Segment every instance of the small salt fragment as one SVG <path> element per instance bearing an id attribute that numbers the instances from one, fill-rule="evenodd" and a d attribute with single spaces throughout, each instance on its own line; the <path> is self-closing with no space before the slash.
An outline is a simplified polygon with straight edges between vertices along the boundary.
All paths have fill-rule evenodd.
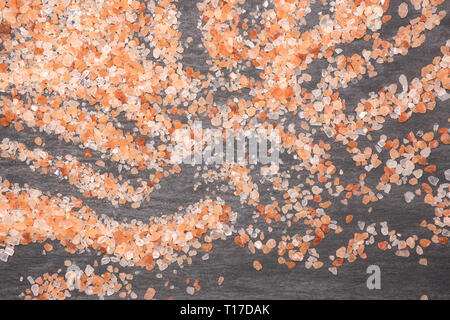
<path id="1" fill-rule="evenodd" d="M 399 81 L 402 86 L 403 92 L 403 93 L 407 92 L 408 88 L 408 82 L 406 76 L 403 74 L 401 74 L 399 78 Z"/>
<path id="2" fill-rule="evenodd" d="M 434 176 L 430 176 L 429 175 L 428 180 L 430 183 L 431 184 L 434 186 L 436 186 L 438 184 L 439 180 L 440 179 Z"/>
<path id="3" fill-rule="evenodd" d="M 413 173 L 414 177 L 417 179 L 421 178 L 423 174 L 423 170 L 421 169 L 416 169 L 418 170 L 414 170 Z"/>
<path id="4" fill-rule="evenodd" d="M 446 169 L 448 170 L 445 170 L 444 175 L 445 175 L 445 179 L 448 181 L 450 181 L 450 169 Z"/>
<path id="5" fill-rule="evenodd" d="M 109 263 L 110 262 L 110 258 L 107 256 L 103 256 L 105 257 L 102 257 L 101 261 L 101 265 L 105 265 Z"/>
<path id="6" fill-rule="evenodd" d="M 405 193 L 404 196 L 406 202 L 409 203 L 414 199 L 415 195 L 413 192 L 409 191 Z"/>
<path id="7" fill-rule="evenodd" d="M 450 94 L 448 93 L 443 93 L 445 94 L 438 95 L 438 97 L 441 101 L 445 101 L 449 99 L 450 98 Z"/>
<path id="8" fill-rule="evenodd" d="M 39 286 L 38 284 L 34 284 L 31 286 L 31 290 L 34 296 L 38 296 L 39 294 Z"/>
<path id="9" fill-rule="evenodd" d="M 324 106 L 322 102 L 318 102 L 318 101 L 313 104 L 314 108 L 317 112 L 322 112 L 324 108 Z"/>
<path id="10" fill-rule="evenodd" d="M 398 14 L 401 19 L 402 17 L 402 19 L 406 17 L 408 13 L 408 5 L 404 2 L 400 4 L 398 8 Z"/>
<path id="11" fill-rule="evenodd" d="M 90 265 L 88 264 L 85 269 L 85 274 L 89 276 L 94 272 L 94 268 Z"/>
<path id="12" fill-rule="evenodd" d="M 156 291 L 154 288 L 148 288 L 144 296 L 145 301 L 146 300 L 150 300 L 153 299 L 154 295 L 155 297 Z"/>
<path id="13" fill-rule="evenodd" d="M 435 123 L 433 126 L 433 131 L 436 132 L 439 128 L 439 124 Z"/>
<path id="14" fill-rule="evenodd" d="M 357 223 L 360 230 L 364 230 L 365 224 L 366 223 L 362 221 L 358 221 L 358 223 Z"/>
<path id="15" fill-rule="evenodd" d="M 337 275 L 337 268 L 335 267 L 329 267 L 328 269 L 333 275 Z"/>
<path id="16" fill-rule="evenodd" d="M 423 250 L 422 247 L 418 246 L 416 248 L 416 252 L 418 255 L 422 255 L 423 254 Z"/>
<path id="17" fill-rule="evenodd" d="M 332 129 L 328 128 L 325 128 L 324 131 L 328 138 L 331 138 L 333 136 L 333 132 Z"/>
<path id="18" fill-rule="evenodd" d="M 395 252 L 397 253 L 395 253 L 397 256 L 406 258 L 409 257 L 410 253 L 408 249 L 407 251 L 406 249 L 404 250 L 399 250 Z"/>
<path id="19" fill-rule="evenodd" d="M 189 295 L 193 295 L 195 292 L 195 288 L 190 286 L 189 285 L 186 289 L 186 291 Z"/>
<path id="20" fill-rule="evenodd" d="M 263 268 L 261 263 L 259 261 L 255 260 L 254 262 L 253 260 L 253 267 L 256 271 L 260 271 Z"/>
<path id="21" fill-rule="evenodd" d="M 386 165 L 387 167 L 392 169 L 396 167 L 397 165 L 397 161 L 390 159 L 386 162 Z"/>
<path id="22" fill-rule="evenodd" d="M 9 256 L 2 250 L 1 252 L 0 250 L 0 260 L 4 262 L 7 262 Z"/>
<path id="23" fill-rule="evenodd" d="M 9 247 L 9 246 L 4 249 L 4 250 L 6 254 L 10 256 L 14 255 L 14 251 L 13 247 Z"/>

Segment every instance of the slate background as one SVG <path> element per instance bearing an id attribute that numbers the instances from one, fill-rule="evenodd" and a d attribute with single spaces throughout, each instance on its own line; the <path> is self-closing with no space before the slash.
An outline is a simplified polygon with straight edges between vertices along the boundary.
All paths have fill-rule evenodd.
<path id="1" fill-rule="evenodd" d="M 224 241 L 216 241 L 209 260 L 203 261 L 198 256 L 192 265 L 187 265 L 182 269 L 172 266 L 165 271 L 162 279 L 156 278 L 157 271 L 147 271 L 135 268 L 120 268 L 123 272 L 139 271 L 132 282 L 134 290 L 141 299 L 147 288 L 152 286 L 157 292 L 155 298 L 162 299 L 172 296 L 177 299 L 416 299 L 425 293 L 431 299 L 450 299 L 450 251 L 448 246 L 434 245 L 426 249 L 424 257 L 428 259 L 427 268 L 418 264 L 419 257 L 414 254 L 406 259 L 395 256 L 393 251 L 382 252 L 374 246 L 367 248 L 368 258 L 340 267 L 338 276 L 334 276 L 325 268 L 318 270 L 307 270 L 302 263 L 291 270 L 277 264 L 276 253 L 252 255 L 247 250 L 236 246 L 231 238 Z M 373 213 L 367 213 L 368 208 L 353 200 L 347 208 L 336 201 L 328 210 L 328 214 L 345 226 L 343 234 L 330 236 L 318 248 L 322 261 L 328 261 L 327 256 L 345 243 L 350 235 L 357 230 L 356 221 L 375 222 L 388 221 L 389 227 L 403 234 L 428 234 L 418 224 L 424 219 L 430 220 L 434 215 L 432 208 L 416 200 L 406 205 L 403 195 L 407 188 L 393 186 L 391 193 L 383 200 L 372 206 Z M 19 294 L 29 287 L 26 277 L 30 275 L 36 277 L 46 272 L 52 273 L 63 267 L 64 260 L 69 259 L 82 268 L 100 259 L 95 251 L 74 255 L 68 254 L 57 242 L 52 242 L 55 249 L 43 256 L 43 244 L 33 244 L 26 246 L 17 246 L 15 254 L 6 263 L 0 262 L 0 299 L 20 299 Z M 109 202 L 85 198 L 85 203 L 92 207 L 97 213 L 111 216 L 118 220 L 145 219 L 152 215 L 169 214 L 177 210 L 178 206 L 196 202 L 209 194 L 211 190 L 219 187 L 220 182 L 209 185 L 202 185 L 195 193 L 191 187 L 199 180 L 194 177 L 196 169 L 185 165 L 182 173 L 162 181 L 160 190 L 153 192 L 151 203 L 145 203 L 140 209 L 133 209 L 128 206 L 114 208 Z M 448 16 L 433 31 L 426 31 L 426 41 L 421 47 L 410 49 L 408 56 L 396 56 L 394 63 L 375 65 L 379 75 L 371 80 L 366 77 L 357 83 L 339 91 L 347 100 L 347 107 L 350 111 L 359 99 L 388 84 L 398 82 L 399 74 L 405 74 L 409 80 L 420 75 L 420 69 L 441 53 L 439 48 L 450 38 L 450 20 Z M 0 175 L 15 183 L 27 183 L 31 186 L 54 194 L 82 196 L 74 187 L 53 177 L 33 173 L 22 163 L 1 158 L 0 163 Z M 194 0 L 179 0 L 177 4 L 179 8 L 183 40 L 190 36 L 194 38 L 194 42 L 183 52 L 183 64 L 206 72 L 208 55 L 201 45 L 199 32 L 197 28 L 198 17 Z M 449 101 L 438 101 L 436 109 L 424 115 L 416 116 L 400 126 L 394 120 L 388 120 L 381 132 L 391 137 L 404 137 L 409 131 L 418 129 L 431 130 L 435 123 L 448 127 Z M 333 143 L 333 162 L 345 172 L 342 184 L 353 182 L 360 173 L 343 147 Z M 82 159 L 82 149 L 60 141 L 54 136 L 39 133 L 44 142 L 43 148 L 53 154 L 72 154 Z M 397 8 L 401 1 L 392 1 L 389 10 L 393 18 L 382 27 L 381 36 L 387 38 L 393 35 L 399 26 L 406 25 L 408 20 L 417 15 L 409 3 L 409 13 L 406 19 L 398 19 Z M 229 192 L 217 192 L 239 215 L 237 228 L 251 224 L 251 208 L 240 204 L 239 200 Z M 449 146 L 440 146 L 428 159 L 438 167 L 437 175 L 441 182 L 445 181 L 443 172 L 450 167 Z M 0 138 L 9 137 L 33 147 L 33 140 L 37 133 L 28 128 L 20 133 L 11 128 L 0 127 Z M 369 290 L 366 286 L 366 268 L 372 264 L 377 264 L 381 269 L 382 290 Z M 202 290 L 193 296 L 186 294 L 185 278 L 199 279 Z M 351 44 L 341 46 L 345 53 L 360 52 L 369 45 L 363 41 L 356 41 Z M 323 4 L 313 4 L 313 12 L 307 16 L 309 26 L 317 23 L 317 12 L 324 9 Z M 325 64 L 320 61 L 312 64 L 308 72 L 317 80 Z M 260 192 L 263 201 L 280 195 L 268 189 Z M 354 214 L 354 222 L 348 227 L 342 222 L 347 214 Z M 264 268 L 258 273 L 252 267 L 253 259 L 258 259 Z M 219 92 L 214 97 L 216 102 L 224 101 L 230 96 Z M 261 5 L 263 1 L 251 0 L 244 5 L 250 8 Z M 75 299 L 98 299 L 86 295 L 72 293 Z M 218 275 L 223 275 L 225 280 L 222 286 L 217 286 Z M 163 286 L 166 279 L 176 287 L 172 290 Z M 287 166 L 295 160 L 284 155 L 283 159 Z M 107 162 L 109 170 L 117 173 L 117 166 Z M 448 2 L 440 5 L 439 9 L 449 11 Z M 93 153 L 92 163 L 98 158 L 98 154 Z M 275 227 L 274 234 L 282 231 Z M 21 276 L 26 279 L 22 282 L 18 281 Z M 131 128 L 132 124 L 126 124 L 126 128 Z"/>

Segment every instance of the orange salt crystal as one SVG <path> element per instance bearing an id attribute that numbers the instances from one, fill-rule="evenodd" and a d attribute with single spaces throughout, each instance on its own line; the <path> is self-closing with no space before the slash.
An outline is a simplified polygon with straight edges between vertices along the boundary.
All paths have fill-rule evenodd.
<path id="1" fill-rule="evenodd" d="M 319 261 L 315 261 L 313 265 L 314 269 L 318 269 L 322 267 L 323 266 L 323 262 Z"/>
<path id="2" fill-rule="evenodd" d="M 431 243 L 432 242 L 428 239 L 421 239 L 419 242 L 420 245 L 425 248 L 429 246 Z"/>
<path id="3" fill-rule="evenodd" d="M 296 263 L 292 261 L 289 261 L 285 262 L 285 264 L 289 269 L 293 269 L 296 265 Z"/>
<path id="4" fill-rule="evenodd" d="M 258 116 L 261 121 L 265 121 L 267 117 L 267 116 L 265 112 L 260 112 Z"/>
<path id="5" fill-rule="evenodd" d="M 450 144 L 450 135 L 447 133 L 445 133 L 440 136 L 440 140 L 445 144 Z"/>
<path id="6" fill-rule="evenodd" d="M 155 297 L 156 291 L 154 288 L 148 288 L 145 293 L 144 298 L 145 300 L 149 300 L 153 299 L 154 295 Z"/>
<path id="7" fill-rule="evenodd" d="M 37 100 L 38 103 L 41 104 L 47 104 L 48 101 L 46 97 L 44 96 L 39 96 Z"/>
<path id="8" fill-rule="evenodd" d="M 136 144 L 139 146 L 144 146 L 146 143 L 146 139 L 142 137 L 138 137 L 137 139 L 136 137 Z"/>
<path id="9" fill-rule="evenodd" d="M 438 237 L 438 242 L 441 244 L 447 244 L 448 242 L 448 237 L 443 236 L 439 236 L 441 237 Z"/>
<path id="10" fill-rule="evenodd" d="M 17 122 L 15 124 L 15 129 L 19 132 L 24 130 L 24 127 L 21 123 Z"/>
<path id="11" fill-rule="evenodd" d="M 43 145 L 42 144 L 42 139 L 40 137 L 36 137 L 34 140 L 34 143 L 39 146 Z"/>
<path id="12" fill-rule="evenodd" d="M 415 108 L 415 112 L 423 114 L 426 113 L 426 107 L 424 103 L 423 102 L 419 102 L 416 106 Z"/>
<path id="13" fill-rule="evenodd" d="M 201 247 L 203 251 L 207 252 L 211 251 L 211 250 L 213 246 L 211 243 L 205 243 L 201 245 Z"/>
<path id="14" fill-rule="evenodd" d="M 345 220 L 348 225 L 353 219 L 353 215 L 347 215 Z"/>
<path id="15" fill-rule="evenodd" d="M 425 133 L 422 137 L 423 140 L 429 142 L 434 138 L 434 133 L 432 132 L 427 132 L 429 133 Z"/>
<path id="16" fill-rule="evenodd" d="M 402 123 L 407 121 L 409 119 L 409 115 L 404 112 L 402 113 L 401 113 L 398 119 L 398 122 Z"/>
<path id="17" fill-rule="evenodd" d="M 240 236 L 236 236 L 234 240 L 234 242 L 238 245 L 242 247 L 246 246 L 245 245 L 248 241 L 248 236 L 244 234 L 245 235 Z"/>
<path id="18" fill-rule="evenodd" d="M 378 245 L 379 249 L 380 249 L 384 251 L 388 249 L 388 242 L 386 241 L 381 241 L 383 242 L 379 242 Z"/>
<path id="19" fill-rule="evenodd" d="M 262 266 L 260 262 L 256 260 L 254 261 L 253 262 L 253 268 L 258 271 L 260 271 L 262 268 Z"/>

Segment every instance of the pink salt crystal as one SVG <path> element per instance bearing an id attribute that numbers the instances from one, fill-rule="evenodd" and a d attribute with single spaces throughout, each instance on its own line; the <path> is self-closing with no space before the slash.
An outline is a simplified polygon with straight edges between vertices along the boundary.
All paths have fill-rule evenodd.
<path id="1" fill-rule="evenodd" d="M 408 5 L 404 2 L 400 4 L 398 8 L 398 14 L 400 18 L 405 18 L 407 16 L 408 12 Z"/>

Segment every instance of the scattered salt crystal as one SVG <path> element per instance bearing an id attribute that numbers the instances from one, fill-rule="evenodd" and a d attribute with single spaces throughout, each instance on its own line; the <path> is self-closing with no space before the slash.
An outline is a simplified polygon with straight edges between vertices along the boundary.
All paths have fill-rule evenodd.
<path id="1" fill-rule="evenodd" d="M 408 249 L 407 251 L 406 249 L 404 250 L 400 250 L 396 251 L 395 255 L 396 254 L 398 256 L 406 258 L 409 257 L 410 253 Z"/>
<path id="2" fill-rule="evenodd" d="M 192 295 L 196 292 L 195 291 L 194 287 L 189 286 L 186 288 L 186 292 L 190 295 Z"/>
<path id="3" fill-rule="evenodd" d="M 7 255 L 12 256 L 14 254 L 14 250 L 13 247 L 9 247 L 9 246 L 5 248 L 4 251 Z"/>
<path id="4" fill-rule="evenodd" d="M 324 108 L 324 106 L 322 102 L 318 102 L 318 101 L 313 104 L 314 108 L 317 112 L 322 112 Z"/>
<path id="5" fill-rule="evenodd" d="M 423 172 L 422 169 L 418 169 L 413 171 L 413 176 L 414 174 L 415 178 L 420 179 L 418 178 L 422 177 Z"/>
<path id="6" fill-rule="evenodd" d="M 422 258 L 419 260 L 419 264 L 424 265 L 422 266 L 427 266 L 428 264 L 428 262 L 426 258 Z"/>
<path id="7" fill-rule="evenodd" d="M 399 81 L 402 86 L 403 92 L 406 92 L 408 89 L 408 84 L 406 76 L 403 74 L 401 74 L 399 78 Z"/>
<path id="8" fill-rule="evenodd" d="M 0 251 L 0 260 L 4 262 L 7 262 L 9 256 L 4 252 L 2 251 Z"/>
<path id="9" fill-rule="evenodd" d="M 390 159 L 386 162 L 386 165 L 387 167 L 392 169 L 396 167 L 397 165 L 397 161 Z"/>
<path id="10" fill-rule="evenodd" d="M 90 265 L 88 264 L 85 269 L 85 274 L 89 276 L 94 272 L 94 268 Z"/>
<path id="11" fill-rule="evenodd" d="M 445 178 L 448 182 L 449 180 L 450 182 L 450 169 L 448 169 L 444 172 Z"/>
<path id="12" fill-rule="evenodd" d="M 34 296 L 38 296 L 39 294 L 39 286 L 38 284 L 34 284 L 31 286 L 31 290 Z"/>
<path id="13" fill-rule="evenodd" d="M 365 222 L 361 221 L 357 221 L 359 222 L 357 223 L 359 228 L 361 229 L 359 230 L 363 230 L 365 226 Z"/>
<path id="14" fill-rule="evenodd" d="M 108 256 L 104 256 L 103 258 L 102 256 L 101 263 L 103 265 L 108 264 L 110 262 L 110 258 Z"/>
<path id="15" fill-rule="evenodd" d="M 423 250 L 422 247 L 418 246 L 416 248 L 416 252 L 418 255 L 422 255 L 423 254 Z"/>
<path id="16" fill-rule="evenodd" d="M 400 4 L 398 8 L 398 14 L 400 18 L 405 18 L 407 16 L 408 12 L 408 5 L 404 2 Z"/>
<path id="17" fill-rule="evenodd" d="M 328 128 L 325 128 L 324 131 L 328 138 L 332 137 L 333 136 L 333 132 L 332 129 Z"/>
<path id="18" fill-rule="evenodd" d="M 438 95 L 438 97 L 441 101 L 445 101 L 449 99 L 450 98 L 450 94 L 448 93 L 443 93 L 445 94 Z"/>
<path id="19" fill-rule="evenodd" d="M 420 155 L 425 158 L 426 158 L 430 155 L 431 151 L 431 150 L 428 146 L 426 149 L 425 147 L 422 151 L 421 149 Z"/>
<path id="20" fill-rule="evenodd" d="M 413 200 L 415 196 L 413 192 L 409 191 L 405 193 L 404 196 L 406 202 L 409 203 Z"/>
<path id="21" fill-rule="evenodd" d="M 431 184 L 434 186 L 436 186 L 438 184 L 439 180 L 440 179 L 434 176 L 430 176 L 429 175 L 428 180 L 430 183 Z"/>

